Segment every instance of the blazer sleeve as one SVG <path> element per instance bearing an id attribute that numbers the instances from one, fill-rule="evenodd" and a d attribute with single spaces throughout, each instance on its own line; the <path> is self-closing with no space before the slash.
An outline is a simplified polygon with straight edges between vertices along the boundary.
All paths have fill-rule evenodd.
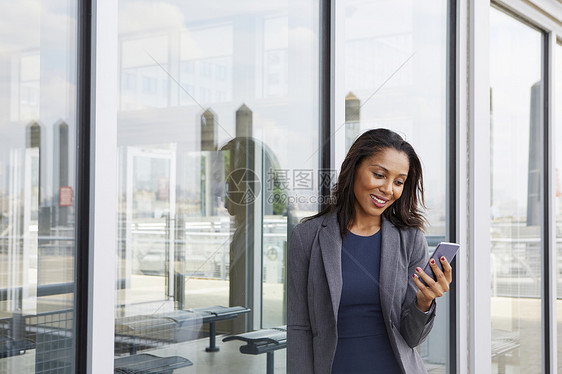
<path id="1" fill-rule="evenodd" d="M 289 244 L 287 274 L 288 272 L 287 297 L 287 374 L 308 373 L 313 373 L 313 347 L 311 327 L 308 308 L 308 279 L 310 256 L 309 252 L 311 248 L 305 248 L 302 242 L 299 230 L 297 225 L 293 231 Z"/>
<path id="2" fill-rule="evenodd" d="M 424 268 L 429 259 L 427 242 L 422 232 L 416 229 L 416 233 L 408 269 L 409 277 L 407 290 L 402 309 L 400 332 L 407 344 L 412 348 L 416 347 L 426 339 L 432 329 L 435 316 L 436 308 L 435 299 L 431 304 L 430 309 L 426 312 L 421 311 L 416 304 L 416 296 L 418 289 L 410 276 L 415 273 L 416 267 Z"/>

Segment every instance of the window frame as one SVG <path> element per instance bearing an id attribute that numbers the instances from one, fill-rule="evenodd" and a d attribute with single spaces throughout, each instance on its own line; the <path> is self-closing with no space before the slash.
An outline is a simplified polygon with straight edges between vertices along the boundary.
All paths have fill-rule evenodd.
<path id="1" fill-rule="evenodd" d="M 553 99 L 552 90 L 554 74 L 554 59 L 553 48 L 556 42 L 556 36 L 562 32 L 562 23 L 556 22 L 554 18 L 548 15 L 540 9 L 552 11 L 554 16 L 562 16 L 562 8 L 553 7 L 551 2 L 543 0 L 533 0 L 534 6 L 519 0 L 498 0 L 490 2 L 489 7 L 493 7 L 534 29 L 541 33 L 542 41 L 542 46 L 541 50 L 543 91 L 544 98 L 543 103 L 542 146 L 543 144 L 542 165 L 543 176 L 541 182 L 541 188 L 543 195 L 543 208 L 541 237 L 542 245 L 542 267 L 541 271 L 542 281 L 541 293 L 542 311 L 542 369 L 544 373 L 557 373 L 556 286 L 556 265 L 555 236 L 556 231 L 554 197 L 555 190 L 554 169 L 554 140 L 552 135 L 553 127 Z M 482 339 L 471 339 L 471 344 L 476 350 L 480 348 L 479 354 L 475 358 L 474 363 L 485 360 L 491 363 L 491 348 L 486 355 L 482 347 Z M 491 316 L 488 315 L 487 321 L 481 319 L 479 328 L 474 331 L 482 333 L 491 324 Z M 489 132 L 488 139 L 484 140 L 477 137 L 470 137 L 472 143 L 487 142 L 489 150 Z M 473 43 L 483 42 L 483 38 L 474 38 Z M 476 274 L 477 267 L 471 267 L 470 274 Z M 479 172 L 483 174 L 484 165 L 480 163 Z M 489 16 L 486 14 L 486 27 L 489 28 Z M 470 304 L 475 304 L 479 298 L 470 299 Z M 485 188 L 490 185 L 488 180 L 488 184 L 481 184 Z M 489 59 L 489 50 L 484 57 Z M 477 269 L 482 270 L 481 264 Z M 486 67 L 489 75 L 489 66 Z M 488 112 L 488 125 L 490 120 Z M 479 19 L 479 24 L 484 20 Z M 475 91 L 470 95 L 476 95 Z M 476 236 L 470 236 L 476 240 Z M 491 273 L 488 268 L 487 274 Z M 488 291 L 488 300 L 490 296 Z"/>
<path id="2" fill-rule="evenodd" d="M 490 3 L 473 0 L 449 0 L 448 21 L 449 37 L 447 97 L 449 157 L 457 160 L 448 164 L 448 181 L 451 191 L 448 196 L 448 236 L 466 249 L 456 260 L 455 282 L 451 290 L 449 338 L 450 343 L 449 366 L 452 372 L 469 373 L 491 372 L 491 362 L 489 297 L 489 238 L 482 237 L 481 232 L 489 232 L 489 155 L 489 95 L 488 36 Z M 115 64 L 118 59 L 117 37 L 118 3 L 87 0 L 79 3 L 79 66 L 78 105 L 79 112 L 77 207 L 77 288 L 76 373 L 113 373 L 113 351 L 115 278 L 106 269 L 115 267 L 116 239 L 115 192 L 103 185 L 111 186 L 112 178 L 117 179 L 116 162 L 116 122 L 118 86 Z M 547 346 L 549 359 L 545 364 L 553 374 L 557 369 L 556 293 L 556 218 L 555 213 L 554 146 L 553 93 L 555 47 L 562 37 L 562 8 L 556 1 L 540 0 L 501 0 L 492 2 L 546 32 L 543 74 L 547 74 L 545 109 L 545 161 L 544 184 L 545 202 L 544 289 L 548 291 L 544 310 L 548 331 Z M 321 152 L 319 166 L 333 170 L 335 150 L 333 145 L 335 124 L 343 121 L 343 113 L 334 109 L 336 89 L 341 83 L 333 72 L 337 62 L 334 50 L 339 38 L 334 29 L 340 15 L 336 11 L 336 0 L 320 3 L 320 105 L 319 128 Z M 326 195 L 330 191 L 325 187 L 319 194 Z"/>
<path id="3" fill-rule="evenodd" d="M 87 317 L 87 333 L 80 336 L 79 345 L 84 345 L 85 357 L 80 357 L 83 372 L 78 366 L 76 373 L 96 374 L 101 373 L 114 373 L 114 318 L 116 285 L 115 272 L 106 269 L 115 269 L 116 259 L 116 217 L 117 191 L 113 186 L 117 186 L 117 104 L 118 91 L 116 63 L 118 59 L 118 2 L 93 0 L 90 9 L 84 9 L 81 19 L 90 18 L 90 59 L 82 61 L 81 64 L 90 64 L 91 72 L 89 77 L 84 77 L 84 90 L 91 94 L 89 100 L 81 97 L 90 107 L 89 113 L 84 113 L 82 128 L 85 143 L 79 145 L 83 147 L 89 146 L 89 150 L 81 149 L 89 162 L 85 164 L 80 163 L 85 184 L 89 190 L 89 196 L 82 196 L 80 203 L 86 210 L 81 213 L 78 221 L 87 220 L 87 236 L 82 237 L 80 251 L 83 258 L 80 269 L 82 276 L 87 278 L 80 287 L 82 292 L 86 291 L 87 304 L 82 307 L 81 318 Z M 87 129 L 87 121 L 91 125 Z"/>

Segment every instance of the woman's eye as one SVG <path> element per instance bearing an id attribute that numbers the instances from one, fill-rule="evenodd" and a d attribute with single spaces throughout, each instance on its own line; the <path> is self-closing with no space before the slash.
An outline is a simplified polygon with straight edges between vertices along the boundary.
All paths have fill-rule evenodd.
<path id="1" fill-rule="evenodd" d="M 384 176 L 381 174 L 377 173 L 373 173 L 375 177 L 379 178 L 383 178 Z"/>
<path id="2" fill-rule="evenodd" d="M 396 181 L 395 184 L 399 186 L 403 185 L 405 183 L 402 181 Z"/>

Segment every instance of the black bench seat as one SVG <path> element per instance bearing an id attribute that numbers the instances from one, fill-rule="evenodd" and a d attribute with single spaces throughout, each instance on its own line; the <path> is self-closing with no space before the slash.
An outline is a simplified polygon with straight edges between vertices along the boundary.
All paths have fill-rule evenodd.
<path id="1" fill-rule="evenodd" d="M 274 351 L 280 349 L 286 348 L 286 326 L 274 327 L 276 328 L 263 329 L 245 333 L 230 336 L 223 338 L 223 342 L 239 340 L 248 344 L 240 346 L 240 352 L 246 354 L 259 355 L 257 354 L 267 353 L 267 365 L 266 374 L 273 374 L 274 370 Z"/>
<path id="2" fill-rule="evenodd" d="M 186 327 L 191 325 L 196 326 L 202 323 L 207 323 L 210 325 L 209 330 L 209 338 L 210 344 L 205 350 L 208 352 L 216 352 L 220 350 L 216 345 L 216 322 L 236 318 L 238 315 L 250 312 L 250 309 L 239 306 L 230 307 L 218 306 L 211 306 L 194 309 L 179 310 L 147 315 L 138 315 L 116 319 L 116 342 L 130 346 L 129 352 L 134 355 L 137 351 L 137 346 L 155 347 L 160 343 L 172 343 L 185 341 L 190 339 L 182 327 Z"/>
<path id="3" fill-rule="evenodd" d="M 157 315 L 160 317 L 169 319 L 181 326 L 185 323 L 193 321 L 195 319 L 202 319 L 202 323 L 209 323 L 209 346 L 205 350 L 208 352 L 215 352 L 219 351 L 219 347 L 216 346 L 216 322 L 224 320 L 235 319 L 238 315 L 247 313 L 251 311 L 251 309 L 239 306 L 228 307 L 215 305 L 217 306 L 213 306 L 184 310 L 179 310 Z"/>
<path id="4" fill-rule="evenodd" d="M 33 341 L 26 339 L 17 340 L 7 337 L 0 337 L 0 359 L 9 357 L 14 356 L 26 354 L 26 350 L 35 349 L 35 344 Z"/>
<path id="5" fill-rule="evenodd" d="M 160 357 L 150 354 L 139 354 L 116 358 L 114 361 L 114 374 L 172 374 L 175 369 L 191 366 L 194 364 L 187 359 L 179 356 Z"/>
<path id="6" fill-rule="evenodd" d="M 516 349 L 520 348 L 520 338 L 518 332 L 504 331 L 497 329 L 492 329 L 492 336 L 491 347 L 492 352 L 491 356 L 493 360 L 497 360 L 498 368 L 498 374 L 506 374 L 506 356 Z"/>

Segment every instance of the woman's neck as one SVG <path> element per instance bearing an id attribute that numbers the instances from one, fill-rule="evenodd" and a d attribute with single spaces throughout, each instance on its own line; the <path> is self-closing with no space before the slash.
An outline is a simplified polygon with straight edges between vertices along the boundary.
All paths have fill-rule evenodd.
<path id="1" fill-rule="evenodd" d="M 348 228 L 348 230 L 355 234 L 362 236 L 369 236 L 374 234 L 380 230 L 381 226 L 381 217 L 371 216 L 368 217 L 356 216 L 354 220 Z"/>

